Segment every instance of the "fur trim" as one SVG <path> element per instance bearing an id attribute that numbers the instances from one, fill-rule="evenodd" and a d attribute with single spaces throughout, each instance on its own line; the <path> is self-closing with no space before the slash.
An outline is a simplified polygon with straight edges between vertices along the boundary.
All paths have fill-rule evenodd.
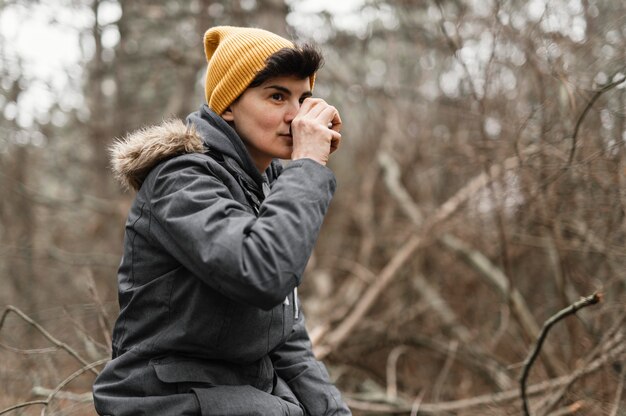
<path id="1" fill-rule="evenodd" d="M 171 157 L 187 153 L 196 153 L 204 151 L 203 141 L 193 126 L 187 127 L 181 119 L 166 120 L 160 125 L 148 127 L 129 134 L 125 138 L 116 140 L 109 148 L 113 172 L 116 178 L 125 188 L 137 191 L 150 171 L 160 162 Z"/>

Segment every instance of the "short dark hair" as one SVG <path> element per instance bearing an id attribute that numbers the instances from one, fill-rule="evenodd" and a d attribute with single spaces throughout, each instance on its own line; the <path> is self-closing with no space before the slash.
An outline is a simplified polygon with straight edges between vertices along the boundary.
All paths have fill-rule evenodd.
<path id="1" fill-rule="evenodd" d="M 258 86 L 269 79 L 282 76 L 294 76 L 301 80 L 309 77 L 316 73 L 324 64 L 323 56 L 316 45 L 309 43 L 293 48 L 284 48 L 279 50 L 267 58 L 265 67 L 257 73 L 255 77 L 248 87 L 253 88 Z"/>

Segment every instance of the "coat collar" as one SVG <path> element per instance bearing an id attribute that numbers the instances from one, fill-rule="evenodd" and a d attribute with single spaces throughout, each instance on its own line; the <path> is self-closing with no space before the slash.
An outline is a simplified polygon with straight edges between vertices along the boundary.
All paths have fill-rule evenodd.
<path id="1" fill-rule="evenodd" d="M 244 179 L 258 189 L 263 189 L 264 177 L 256 168 L 242 140 L 231 126 L 204 104 L 199 110 L 189 115 L 186 123 L 179 119 L 166 120 L 161 124 L 140 129 L 129 134 L 123 138 L 115 140 L 109 149 L 114 176 L 125 188 L 137 191 L 151 170 L 159 163 L 174 156 L 190 153 L 206 153 L 214 157 L 219 155 L 226 159 L 229 170 L 238 172 Z M 276 178 L 282 169 L 281 163 L 275 159 L 265 173 L 270 183 Z"/>

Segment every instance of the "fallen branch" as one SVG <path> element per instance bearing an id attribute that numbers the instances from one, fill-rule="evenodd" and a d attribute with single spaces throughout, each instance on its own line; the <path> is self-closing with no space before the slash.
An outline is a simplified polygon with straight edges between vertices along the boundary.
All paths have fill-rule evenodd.
<path id="1" fill-rule="evenodd" d="M 565 416 L 570 415 L 576 413 L 582 409 L 584 408 L 584 401 L 580 400 L 579 400 L 563 408 L 549 414 L 548 416 Z"/>
<path id="2" fill-rule="evenodd" d="M 382 168 L 384 181 L 388 191 L 417 229 L 422 226 L 423 220 L 423 216 L 418 206 L 412 198 L 400 179 L 400 167 L 394 158 L 386 151 L 379 151 L 378 160 L 380 167 Z M 428 301 L 433 310 L 437 313 L 444 323 L 458 338 L 462 342 L 470 342 L 471 338 L 470 332 L 465 326 L 461 325 L 455 314 L 446 301 L 435 287 L 423 276 L 418 273 L 412 280 L 416 289 L 417 289 L 424 300 Z"/>
<path id="3" fill-rule="evenodd" d="M 59 399 L 71 401 L 81 403 L 85 403 L 93 401 L 93 395 L 91 392 L 83 393 L 61 392 L 57 392 L 55 396 Z M 32 394 L 36 396 L 48 396 L 55 390 L 39 386 L 32 387 Z"/>
<path id="4" fill-rule="evenodd" d="M 481 377 L 486 377 L 487 381 L 500 391 L 509 390 L 514 383 L 505 367 L 491 354 L 472 342 L 459 342 L 454 361 L 461 364 Z M 450 355 L 450 340 L 444 340 L 431 336 L 422 336 L 412 333 L 407 333 L 396 336 L 389 336 L 386 326 L 370 322 L 363 325 L 363 331 L 373 339 L 383 339 L 385 341 L 369 345 L 369 349 L 365 350 L 357 348 L 354 353 L 360 356 L 376 351 L 384 350 L 397 345 L 404 345 L 417 349 L 426 348 L 445 358 Z"/>
<path id="5" fill-rule="evenodd" d="M 520 378 L 520 384 L 522 404 L 523 414 L 526 416 L 530 416 L 530 413 L 527 399 L 526 384 L 530 370 L 540 351 L 549 331 L 553 325 L 568 316 L 574 314 L 579 310 L 585 307 L 596 304 L 601 301 L 601 294 L 595 293 L 593 295 L 586 297 L 563 309 L 554 315 L 545 322 L 534 347 L 524 363 L 523 369 Z"/>
<path id="6" fill-rule="evenodd" d="M 460 322 L 455 313 L 448 303 L 434 285 L 430 283 L 424 275 L 418 273 L 412 277 L 413 287 L 417 289 L 421 296 L 428 305 L 439 317 L 446 328 L 460 341 L 464 343 L 469 343 L 473 341 L 469 329 Z"/>
<path id="7" fill-rule="evenodd" d="M 7 345 L 3 343 L 0 343 L 0 347 L 8 351 L 18 354 L 27 355 L 46 354 L 60 350 L 59 347 L 50 347 L 38 349 L 23 349 L 17 348 Z"/>
<path id="8" fill-rule="evenodd" d="M 520 397 L 520 389 L 512 389 L 506 391 L 463 399 L 436 403 L 421 403 L 419 409 L 420 414 L 434 414 L 442 412 L 456 412 L 482 406 L 492 406 L 512 401 Z M 396 414 L 409 413 L 412 409 L 412 405 L 408 403 L 398 405 L 387 403 L 373 403 L 346 397 L 346 403 L 354 410 L 360 410 L 368 412 L 372 412 Z M 626 346 L 622 343 L 606 354 L 590 363 L 589 365 L 580 370 L 580 375 L 587 375 L 592 373 L 603 367 L 608 362 L 614 360 L 620 360 L 624 358 L 626 351 Z M 527 395 L 537 395 L 545 393 L 561 387 L 571 382 L 571 376 L 567 375 L 545 381 L 527 387 Z"/>
<path id="9" fill-rule="evenodd" d="M 622 393 L 624 389 L 626 378 L 626 371 L 623 366 L 626 365 L 626 362 L 622 362 L 621 366 L 621 370 L 619 376 L 619 380 L 618 385 L 616 391 L 615 399 L 613 404 L 613 408 L 609 416 L 618 416 L 618 412 L 620 408 L 621 399 L 622 397 Z"/>
<path id="10" fill-rule="evenodd" d="M 418 233 L 408 238 L 393 257 L 382 270 L 374 283 L 370 285 L 359 301 L 341 323 L 335 329 L 320 340 L 324 344 L 314 349 L 318 358 L 322 359 L 344 342 L 373 305 L 375 301 L 393 279 L 397 273 L 425 241 L 435 228 L 448 219 L 460 209 L 462 205 L 474 196 L 492 180 L 506 171 L 518 167 L 520 162 L 517 155 L 506 159 L 501 165 L 494 165 L 490 167 L 489 172 L 483 172 L 475 177 L 445 202 L 439 206 L 435 212 L 426 220 Z M 523 153 L 527 155 L 536 152 L 536 148 L 529 146 Z"/>
<path id="11" fill-rule="evenodd" d="M 558 391 L 542 401 L 537 407 L 539 409 L 544 409 L 543 413 L 538 413 L 543 416 L 547 415 L 550 410 L 552 410 L 565 394 L 572 384 L 580 378 L 584 373 L 585 367 L 595 359 L 606 355 L 619 348 L 626 348 L 624 341 L 624 335 L 622 330 L 626 321 L 626 312 L 624 312 L 604 334 L 602 338 L 588 355 L 578 369 L 569 375 L 568 382 L 559 387 Z"/>
<path id="12" fill-rule="evenodd" d="M 417 416 L 419 412 L 420 408 L 423 398 L 424 393 L 423 391 L 418 395 L 417 395 L 412 404 L 410 416 Z"/>
<path id="13" fill-rule="evenodd" d="M 435 403 L 420 403 L 419 408 L 419 414 L 437 414 L 443 412 L 456 412 L 482 406 L 490 406 L 511 401 L 519 397 L 519 390 L 515 389 L 502 392 L 464 399 Z M 373 403 L 362 400 L 358 400 L 347 397 L 345 401 L 351 409 L 369 412 L 397 414 L 408 413 L 412 411 L 412 405 L 396 405 L 388 403 Z M 531 386 L 528 390 L 530 395 L 536 395 L 559 387 L 561 383 L 567 382 L 566 377 L 559 378 Z"/>
<path id="14" fill-rule="evenodd" d="M 105 358 L 91 363 L 83 367 L 76 371 L 64 380 L 52 391 L 51 391 L 46 400 L 47 404 L 42 410 L 41 416 L 45 416 L 47 406 L 62 389 L 73 380 L 87 371 L 94 369 L 97 366 L 104 364 L 110 360 L 110 358 Z"/>
<path id="15" fill-rule="evenodd" d="M 511 286 L 510 280 L 501 269 L 492 263 L 485 255 L 478 251 L 473 249 L 457 238 L 449 234 L 445 234 L 438 239 L 448 248 L 452 250 L 460 256 L 472 267 L 480 273 L 487 281 L 491 285 L 497 289 L 502 297 L 510 304 L 513 315 L 527 338 L 531 340 L 537 337 L 540 332 L 540 328 L 522 294 L 517 288 Z M 564 372 L 565 370 L 556 357 L 556 353 L 553 348 L 547 346 L 544 352 L 546 360 L 545 364 L 553 373 Z"/>
<path id="16" fill-rule="evenodd" d="M 389 401 L 395 401 L 397 398 L 397 362 L 401 355 L 405 352 L 407 348 L 401 345 L 402 346 L 395 347 L 390 353 L 387 360 L 386 372 L 387 384 L 386 394 Z"/>
<path id="17" fill-rule="evenodd" d="M 111 347 L 112 343 L 111 334 L 111 325 L 108 319 L 104 305 L 99 296 L 93 274 L 92 269 L 86 269 L 87 285 L 89 293 L 97 308 L 98 314 L 98 322 L 100 329 L 105 341 L 105 345 L 108 353 L 111 354 Z"/>
<path id="18" fill-rule="evenodd" d="M 411 221 L 417 230 L 423 226 L 423 216 L 421 211 L 402 182 L 400 176 L 401 168 L 393 157 L 386 151 L 379 151 L 378 162 L 383 172 L 384 181 L 388 191 L 405 214 Z M 461 343 L 469 343 L 471 339 L 470 331 L 460 323 L 454 312 L 439 292 L 424 276 L 418 274 L 411 280 L 421 296 L 438 315 L 445 325 Z M 489 373 L 501 389 L 506 389 L 510 387 L 509 378 L 500 372 Z M 487 181 L 479 180 L 474 186 L 486 186 L 489 182 L 489 175 L 499 175 L 502 170 L 496 167 L 486 176 L 480 176 Z M 505 161 L 504 165 L 506 169 L 517 166 L 518 157 Z M 536 330 L 530 338 L 534 338 L 539 331 L 539 327 L 536 324 Z"/>
<path id="19" fill-rule="evenodd" d="M 2 329 L 6 318 L 10 312 L 14 313 L 37 330 L 47 339 L 58 348 L 66 351 L 84 366 L 89 366 L 90 364 L 73 349 L 68 345 L 57 339 L 53 336 L 40 325 L 24 313 L 19 309 L 11 305 L 6 307 L 0 320 L 0 332 Z M 90 369 L 96 376 L 100 373 L 92 367 Z M 46 350 L 41 349 L 39 350 L 25 350 L 29 352 L 35 351 L 40 352 Z M 10 347 L 11 351 L 16 349 Z"/>
<path id="20" fill-rule="evenodd" d="M 414 202 L 406 189 L 402 184 L 400 178 L 400 168 L 398 164 L 388 152 L 384 151 L 380 151 L 378 155 L 378 164 L 382 167 L 384 175 L 383 176 L 384 182 L 388 190 L 397 202 L 402 210 L 410 219 L 413 224 L 418 227 L 423 223 L 423 216 L 418 206 Z"/>
<path id="21" fill-rule="evenodd" d="M 50 390 L 45 400 L 39 400 L 20 403 L 0 411 L 0 416 L 14 410 L 35 405 L 42 405 L 43 407 L 41 415 L 45 416 L 47 408 L 52 401 L 60 392 L 63 388 L 73 380 L 84 373 L 92 370 L 97 366 L 101 365 L 109 361 L 109 358 L 105 358 L 94 362 L 89 363 L 76 371 L 64 380 L 54 389 Z"/>
<path id="22" fill-rule="evenodd" d="M 20 403 L 0 411 L 0 415 L 2 415 L 12 411 L 15 410 L 26 407 L 36 405 L 42 405 L 47 406 L 48 402 L 45 400 L 38 400 L 34 401 L 31 401 Z"/>
<path id="23" fill-rule="evenodd" d="M 326 356 L 333 350 L 339 346 L 348 336 L 369 310 L 381 293 L 393 279 L 397 272 L 413 254 L 421 244 L 423 240 L 419 236 L 415 236 L 410 237 L 381 272 L 378 278 L 368 289 L 354 308 L 332 333 L 326 336 L 325 345 L 320 347 L 316 350 L 316 355 L 321 359 Z"/>
<path id="24" fill-rule="evenodd" d="M 441 394 L 442 389 L 448 374 L 455 360 L 458 346 L 460 342 L 453 340 L 450 344 L 448 356 L 441 371 L 434 384 L 432 397 L 435 402 L 438 402 Z"/>

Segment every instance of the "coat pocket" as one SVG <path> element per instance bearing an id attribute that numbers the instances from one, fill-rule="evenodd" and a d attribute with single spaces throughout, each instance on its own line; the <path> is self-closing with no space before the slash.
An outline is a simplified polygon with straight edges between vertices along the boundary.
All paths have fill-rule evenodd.
<path id="1" fill-rule="evenodd" d="M 304 416 L 304 412 L 299 406 L 274 395 L 258 390 L 251 386 L 243 385 L 245 386 L 222 386 L 206 389 L 194 388 L 193 391 L 198 399 L 200 406 L 202 415 L 221 416 Z"/>
<path id="2" fill-rule="evenodd" d="M 239 365 L 216 360 L 202 360 L 183 357 L 170 356 L 165 358 L 150 360 L 151 364 L 159 381 L 163 383 L 177 385 L 179 392 L 187 392 L 192 388 L 197 387 L 206 388 L 218 386 L 233 386 L 250 385 L 261 389 L 266 388 L 271 379 L 266 374 L 272 372 L 273 368 L 266 369 L 269 358 L 265 357 L 255 363 L 244 365 Z"/>
<path id="3" fill-rule="evenodd" d="M 215 376 L 208 367 L 195 365 L 192 361 L 174 361 L 162 363 L 157 360 L 151 364 L 159 381 L 167 385 L 166 390 L 173 390 L 177 393 L 185 393 L 189 392 L 194 388 L 209 388 L 216 385 Z"/>
<path id="4" fill-rule="evenodd" d="M 265 357 L 254 364 L 240 365 L 225 363 L 221 361 L 202 360 L 171 356 L 152 360 L 150 364 L 154 371 L 158 380 L 164 384 L 163 389 L 171 394 L 172 389 L 179 393 L 194 393 L 200 406 L 202 415 L 223 416 L 303 416 L 303 412 L 295 398 L 282 392 L 281 397 L 258 388 L 259 378 L 264 378 L 268 371 L 274 372 L 271 368 L 267 368 L 269 357 Z M 271 382 L 267 387 L 271 388 Z"/>

